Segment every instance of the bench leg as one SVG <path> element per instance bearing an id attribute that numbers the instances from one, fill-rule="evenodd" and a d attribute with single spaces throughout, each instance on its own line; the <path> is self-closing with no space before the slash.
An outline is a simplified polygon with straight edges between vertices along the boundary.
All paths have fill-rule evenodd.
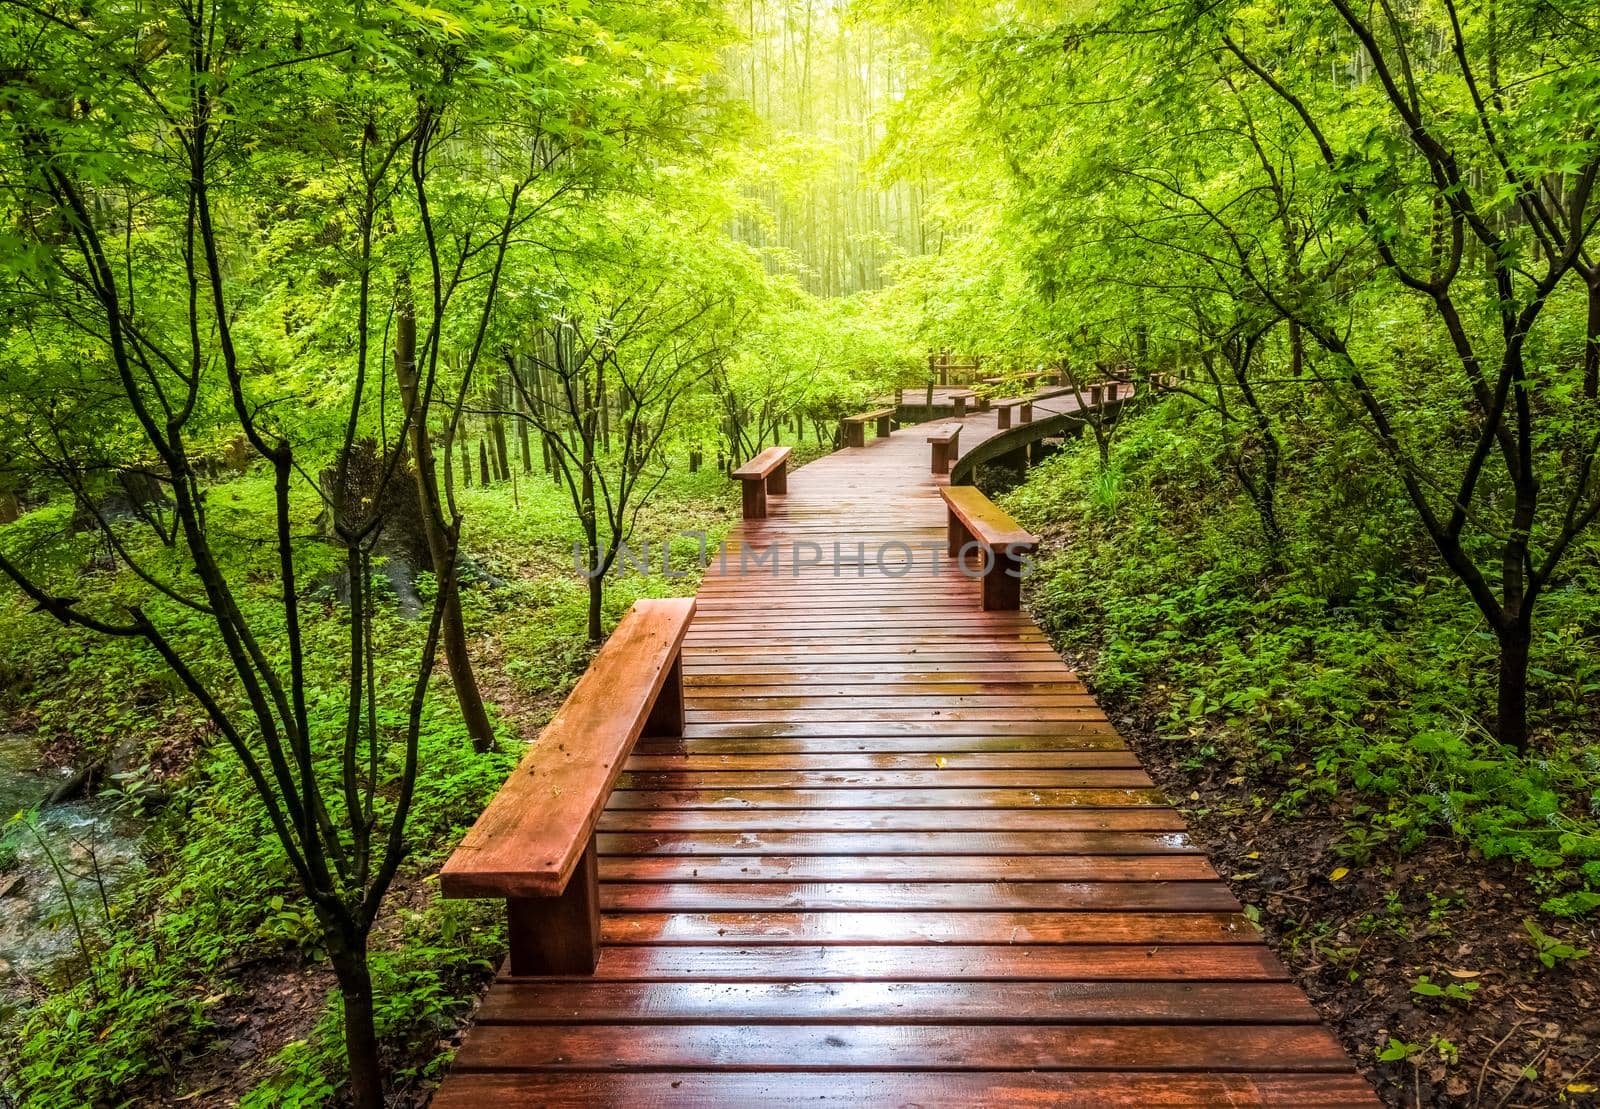
<path id="1" fill-rule="evenodd" d="M 946 458 L 947 448 L 945 444 L 936 442 L 931 444 L 932 451 L 931 460 L 931 472 L 936 475 L 945 473 L 947 469 L 947 462 Z"/>
<path id="2" fill-rule="evenodd" d="M 958 557 L 963 547 L 971 541 L 971 536 L 959 517 L 952 511 L 947 511 L 947 556 L 953 558 Z"/>
<path id="3" fill-rule="evenodd" d="M 886 416 L 878 418 L 877 423 L 877 435 L 881 438 L 885 438 L 891 436 L 891 417 Z"/>
<path id="4" fill-rule="evenodd" d="M 1020 562 L 1007 555 L 1003 549 L 991 550 L 982 582 L 982 609 L 986 611 L 1004 611 L 1015 610 L 1020 607 L 1021 583 L 1020 578 L 1014 575 L 1020 568 Z"/>
<path id="5" fill-rule="evenodd" d="M 1032 404 L 1024 404 L 1020 406 L 1019 421 L 1022 424 L 1027 424 L 1032 422 Z"/>
<path id="6" fill-rule="evenodd" d="M 595 841 L 592 835 L 570 878 L 566 890 L 557 897 L 507 899 L 511 975 L 592 975 L 597 963 L 600 943 L 600 919 Z"/>
<path id="7" fill-rule="evenodd" d="M 961 418 L 965 416 L 966 412 L 966 397 L 956 397 L 954 400 L 954 413 L 956 418 Z"/>
<path id="8" fill-rule="evenodd" d="M 742 481 L 743 491 L 743 518 L 747 520 L 762 519 L 767 517 L 766 494 L 766 482 L 760 479 L 748 479 Z"/>
<path id="9" fill-rule="evenodd" d="M 845 447 L 850 448 L 859 448 L 864 446 L 864 426 L 861 422 L 845 423 Z"/>
<path id="10" fill-rule="evenodd" d="M 785 495 L 787 491 L 786 461 L 779 464 L 766 479 L 766 490 L 769 495 Z"/>
<path id="11" fill-rule="evenodd" d="M 1009 406 L 1003 406 L 998 409 L 997 422 L 997 430 L 1005 430 L 1011 428 L 1011 415 Z"/>
<path id="12" fill-rule="evenodd" d="M 674 658 L 641 733 L 642 737 L 681 737 L 684 732 L 683 675 L 681 655 Z"/>

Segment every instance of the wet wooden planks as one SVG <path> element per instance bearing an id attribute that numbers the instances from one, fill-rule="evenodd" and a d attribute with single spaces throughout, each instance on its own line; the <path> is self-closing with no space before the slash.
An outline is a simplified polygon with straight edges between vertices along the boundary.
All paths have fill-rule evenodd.
<path id="1" fill-rule="evenodd" d="M 684 648 L 685 734 L 639 741 L 596 825 L 603 917 L 601 958 L 593 978 L 498 979 L 435 1102 L 442 1106 L 1032 1105 L 1375 1105 L 1373 1094 L 1255 931 L 1091 697 L 1025 614 L 981 611 L 977 583 L 959 576 L 943 556 L 944 510 L 919 437 L 908 433 L 835 454 L 791 474 L 788 494 L 734 532 L 727 564 L 706 574 Z M 994 433 L 994 414 L 970 415 L 968 444 Z"/>

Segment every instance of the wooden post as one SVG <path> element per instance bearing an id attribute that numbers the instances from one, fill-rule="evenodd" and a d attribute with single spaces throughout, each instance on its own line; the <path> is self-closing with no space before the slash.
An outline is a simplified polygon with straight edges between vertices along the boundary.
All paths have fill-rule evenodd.
<path id="1" fill-rule="evenodd" d="M 963 546 L 971 540 L 970 534 L 957 514 L 953 511 L 947 509 L 947 550 L 948 556 L 953 558 L 958 557 Z"/>
<path id="2" fill-rule="evenodd" d="M 876 428 L 877 437 L 884 438 L 889 437 L 892 431 L 891 424 L 892 417 L 889 414 L 877 417 Z"/>
<path id="3" fill-rule="evenodd" d="M 641 733 L 642 737 L 678 737 L 683 735 L 685 722 L 683 694 L 683 674 L 681 653 L 674 658 Z"/>
<path id="4" fill-rule="evenodd" d="M 563 893 L 556 897 L 507 899 L 510 973 L 514 975 L 592 975 L 598 960 L 600 941 L 600 919 L 596 849 L 593 834 L 579 859 Z"/>
<path id="5" fill-rule="evenodd" d="M 1007 404 L 1003 404 L 998 407 L 997 412 L 997 430 L 1005 430 L 1011 428 L 1011 406 Z"/>
<path id="6" fill-rule="evenodd" d="M 864 422 L 847 420 L 843 422 L 845 446 L 859 448 L 864 446 Z"/>
<path id="7" fill-rule="evenodd" d="M 761 480 L 742 480 L 742 518 L 748 520 L 763 519 L 767 516 L 766 493 L 766 483 Z"/>
<path id="8" fill-rule="evenodd" d="M 771 495 L 784 495 L 787 491 L 787 476 L 786 472 L 787 462 L 786 458 L 779 462 L 775 469 L 766 477 L 766 492 Z"/>
<path id="9" fill-rule="evenodd" d="M 965 395 L 961 394 L 957 394 L 954 398 L 954 414 L 956 418 L 961 418 L 965 416 L 967 399 Z"/>
<path id="10" fill-rule="evenodd" d="M 990 549 L 982 584 L 982 609 L 986 611 L 1004 611 L 1015 610 L 1020 607 L 1021 578 L 1012 574 L 1020 569 L 1020 561 L 1001 550 Z"/>
<path id="11" fill-rule="evenodd" d="M 1032 419 L 1032 401 L 1025 401 L 1020 405 L 1019 418 L 1019 423 L 1024 424 L 1031 423 Z"/>

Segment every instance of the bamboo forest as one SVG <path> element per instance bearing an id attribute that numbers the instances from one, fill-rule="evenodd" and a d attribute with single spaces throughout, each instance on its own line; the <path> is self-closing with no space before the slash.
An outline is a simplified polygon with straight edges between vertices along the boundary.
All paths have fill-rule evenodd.
<path id="1" fill-rule="evenodd" d="M 1600 1106 L 1600 7 L 1582 0 L 167 0 L 0 0 L 0 1107 L 78 1107 L 1451 1106 Z"/>

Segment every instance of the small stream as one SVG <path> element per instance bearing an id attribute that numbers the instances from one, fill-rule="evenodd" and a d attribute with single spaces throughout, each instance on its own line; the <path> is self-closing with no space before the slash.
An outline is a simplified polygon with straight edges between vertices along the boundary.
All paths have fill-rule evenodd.
<path id="1" fill-rule="evenodd" d="M 29 983 L 48 976 L 50 969 L 78 955 L 77 935 L 70 918 L 68 892 L 80 918 L 92 928 L 104 923 L 103 896 L 107 898 L 139 862 L 139 820 L 116 811 L 107 800 L 91 799 L 38 809 L 33 819 L 34 830 L 11 819 L 14 814 L 32 810 L 70 775 L 68 771 L 40 767 L 36 746 L 30 736 L 0 732 L 0 857 L 0 1016 L 30 994 Z M 58 865 L 66 877 L 66 892 L 56 870 Z"/>

